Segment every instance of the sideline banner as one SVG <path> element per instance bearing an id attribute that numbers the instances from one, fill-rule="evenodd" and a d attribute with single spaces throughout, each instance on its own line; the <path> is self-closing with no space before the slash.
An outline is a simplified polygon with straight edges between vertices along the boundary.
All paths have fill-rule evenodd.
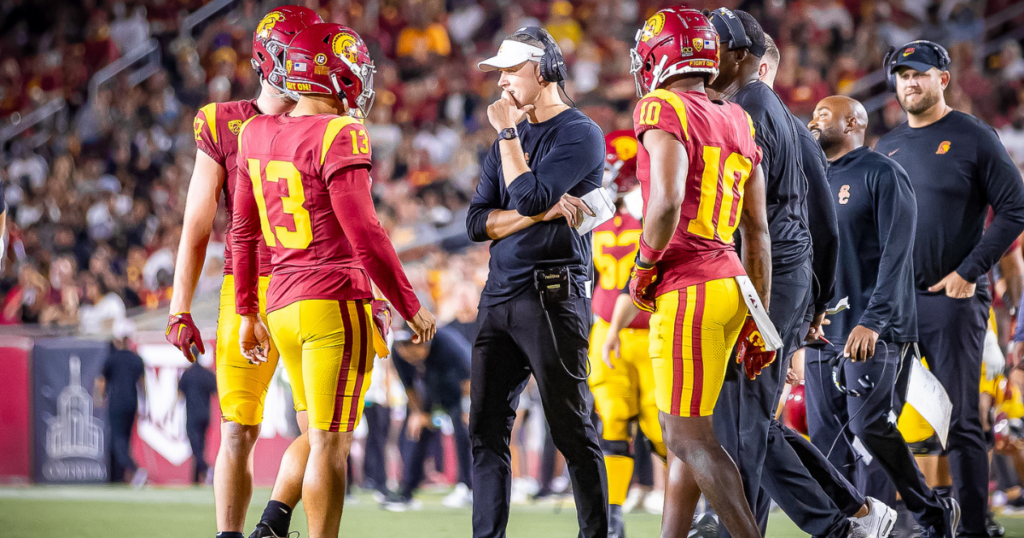
<path id="1" fill-rule="evenodd" d="M 0 347 L 0 369 L 3 373 L 4 381 L 4 396 L 0 400 L 0 455 L 0 484 L 28 484 L 31 474 L 31 415 L 29 367 L 29 360 L 32 348 L 32 340 L 27 337 L 15 336 L 5 337 L 4 342 Z"/>
<path id="2" fill-rule="evenodd" d="M 33 478 L 38 483 L 102 483 L 108 481 L 109 441 L 104 410 L 94 408 L 93 387 L 95 379 L 101 372 L 109 350 L 109 343 L 71 338 L 36 340 L 33 352 L 32 368 L 34 448 Z"/>

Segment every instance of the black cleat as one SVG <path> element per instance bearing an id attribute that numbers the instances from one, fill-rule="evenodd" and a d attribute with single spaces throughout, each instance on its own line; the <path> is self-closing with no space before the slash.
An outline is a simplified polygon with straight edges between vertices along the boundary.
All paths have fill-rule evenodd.
<path id="1" fill-rule="evenodd" d="M 609 505 L 609 529 L 608 538 L 625 538 L 624 522 L 623 517 L 623 510 L 621 505 Z"/>
<path id="2" fill-rule="evenodd" d="M 249 538 L 288 538 L 293 536 L 297 537 L 299 533 L 294 531 L 285 536 L 277 535 L 270 526 L 263 522 L 257 524 L 254 530 L 250 535 Z"/>
<path id="3" fill-rule="evenodd" d="M 942 505 L 944 514 L 944 528 L 940 529 L 936 529 L 932 528 L 928 529 L 922 534 L 923 538 L 955 538 L 957 535 L 957 530 L 960 522 L 961 510 L 959 505 L 956 500 L 950 497 L 938 497 Z"/>
<path id="4" fill-rule="evenodd" d="M 988 535 L 992 538 L 1002 538 L 1005 534 L 1006 531 L 1004 527 L 997 522 L 994 518 L 994 514 L 990 511 L 986 514 L 986 524 Z"/>
<path id="5" fill-rule="evenodd" d="M 711 512 L 706 511 L 695 518 L 693 522 L 690 530 L 687 536 L 689 538 L 718 538 L 718 533 L 719 521 L 717 515 Z"/>

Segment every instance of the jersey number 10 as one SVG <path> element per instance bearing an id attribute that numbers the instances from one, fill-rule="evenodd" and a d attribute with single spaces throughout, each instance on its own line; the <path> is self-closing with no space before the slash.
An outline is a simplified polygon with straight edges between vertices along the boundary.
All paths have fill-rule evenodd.
<path id="1" fill-rule="evenodd" d="M 696 217 L 688 222 L 687 231 L 701 238 L 712 240 L 717 239 L 726 243 L 731 243 L 739 222 L 745 183 L 752 170 L 752 161 L 738 153 L 731 153 L 725 160 L 723 169 L 721 156 L 723 148 L 711 146 L 703 146 L 703 173 L 701 179 L 699 202 Z"/>
<path id="2" fill-rule="evenodd" d="M 255 199 L 258 207 L 263 235 L 268 246 L 275 247 L 279 243 L 284 248 L 300 250 L 307 248 L 312 240 L 311 222 L 309 213 L 303 206 L 306 199 L 300 172 L 292 162 L 273 160 L 269 161 L 265 168 L 266 180 L 272 182 L 286 181 L 288 195 L 281 197 L 281 208 L 283 215 L 275 215 L 274 223 L 280 223 L 286 215 L 291 216 L 294 232 L 286 226 L 276 225 L 272 227 L 264 194 L 259 159 L 247 159 Z"/>

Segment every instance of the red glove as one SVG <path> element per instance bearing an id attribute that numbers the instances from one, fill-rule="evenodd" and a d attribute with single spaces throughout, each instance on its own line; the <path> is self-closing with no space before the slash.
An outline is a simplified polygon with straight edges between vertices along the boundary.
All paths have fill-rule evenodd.
<path id="1" fill-rule="evenodd" d="M 373 299 L 371 302 L 371 310 L 374 324 L 376 325 L 382 339 L 386 340 L 390 332 L 392 321 L 390 303 L 385 300 Z"/>
<path id="2" fill-rule="evenodd" d="M 635 306 L 644 311 L 652 313 L 656 310 L 655 298 L 656 288 L 655 283 L 657 279 L 657 267 L 644 268 L 639 265 L 639 260 L 634 264 L 629 285 L 630 296 Z"/>
<path id="3" fill-rule="evenodd" d="M 192 346 L 195 345 L 200 354 L 205 354 L 205 350 L 202 338 L 200 332 L 196 326 L 189 312 L 184 312 L 178 314 L 170 315 L 168 324 L 165 335 L 167 340 L 181 351 L 189 362 L 195 362 L 196 358 L 192 351 Z"/>
<path id="4" fill-rule="evenodd" d="M 777 351 L 765 351 L 765 342 L 753 319 L 748 316 L 738 337 L 736 358 L 737 364 L 742 363 L 747 377 L 752 380 L 766 367 L 775 361 Z"/>

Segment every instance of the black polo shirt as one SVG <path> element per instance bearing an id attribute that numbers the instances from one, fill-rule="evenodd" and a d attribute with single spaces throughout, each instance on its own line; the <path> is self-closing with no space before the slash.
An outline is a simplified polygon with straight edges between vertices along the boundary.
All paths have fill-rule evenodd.
<path id="1" fill-rule="evenodd" d="M 912 128 L 905 122 L 878 141 L 875 150 L 899 163 L 907 172 L 916 195 L 918 210 L 914 251 L 915 283 L 918 291 L 925 291 L 955 270 L 966 281 L 979 283 L 979 292 L 987 294 L 987 280 L 984 276 L 1002 256 L 1024 229 L 1024 186 L 1019 172 L 993 129 L 974 116 L 953 110 L 933 124 L 920 128 Z M 986 231 L 985 223 L 989 206 L 995 216 Z"/>

